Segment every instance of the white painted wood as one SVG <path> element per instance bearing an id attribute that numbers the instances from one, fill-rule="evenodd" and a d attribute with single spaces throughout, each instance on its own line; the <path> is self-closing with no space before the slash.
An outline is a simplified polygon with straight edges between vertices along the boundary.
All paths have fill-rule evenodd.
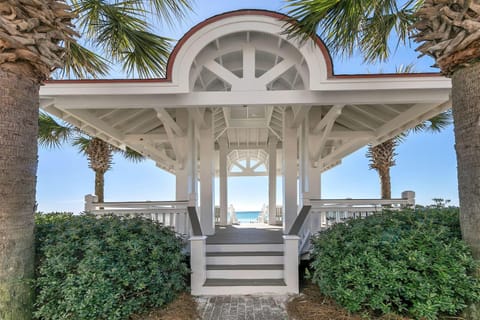
<path id="1" fill-rule="evenodd" d="M 204 235 L 212 235 L 215 233 L 214 202 L 215 191 L 214 182 L 215 173 L 214 168 L 214 158 L 215 154 L 214 149 L 214 140 L 212 126 L 212 115 L 209 111 L 206 115 L 205 128 L 200 130 L 200 137 L 201 143 L 199 144 L 200 150 L 200 210 L 200 219 L 202 230 Z"/>
<path id="2" fill-rule="evenodd" d="M 284 272 L 285 282 L 288 288 L 288 291 L 292 293 L 298 293 L 299 291 L 298 275 L 299 257 L 299 242 L 300 238 L 297 236 L 287 235 L 283 235 L 285 248 L 284 255 Z"/>
<path id="3" fill-rule="evenodd" d="M 95 209 L 94 202 L 98 202 L 98 197 L 94 195 L 88 194 L 89 195 L 85 195 L 84 200 L 85 198 L 85 205 L 84 207 L 86 212 L 90 212 Z"/>
<path id="4" fill-rule="evenodd" d="M 251 264 L 284 264 L 284 256 L 251 256 L 206 256 L 207 264 L 226 265 Z"/>
<path id="5" fill-rule="evenodd" d="M 228 201 L 228 179 L 227 156 L 227 141 L 225 137 L 221 137 L 219 140 L 220 149 L 219 154 L 219 181 L 220 187 L 219 185 L 220 201 L 220 225 L 227 225 Z"/>
<path id="6" fill-rule="evenodd" d="M 191 276 L 191 293 L 194 295 L 202 294 L 202 287 L 207 277 L 206 272 L 206 261 L 205 254 L 206 252 L 205 247 L 206 236 L 198 236 L 190 238 L 190 254 Z"/>
<path id="7" fill-rule="evenodd" d="M 279 251 L 283 251 L 283 244 L 207 244 L 207 252 L 245 252 L 243 251 L 252 252 L 266 252 Z"/>
<path id="8" fill-rule="evenodd" d="M 195 293 L 192 292 L 193 295 L 256 295 L 283 295 L 291 293 L 286 286 L 218 286 L 206 287 L 204 286 Z"/>
<path id="9" fill-rule="evenodd" d="M 297 128 L 292 128 L 293 114 L 291 108 L 284 111 L 283 136 L 283 211 L 283 226 L 284 232 L 290 229 L 297 215 L 297 157 Z"/>
<path id="10" fill-rule="evenodd" d="M 276 206 L 277 198 L 276 200 L 277 186 L 276 182 L 277 178 L 277 136 L 270 136 L 268 143 L 269 151 L 268 179 L 269 205 L 269 218 L 268 220 L 270 225 L 276 224 Z"/>
<path id="11" fill-rule="evenodd" d="M 207 270 L 206 274 L 208 279 L 283 279 L 284 275 L 284 270 Z"/>
<path id="12" fill-rule="evenodd" d="M 255 48 L 252 44 L 248 44 L 243 46 L 243 80 L 248 81 L 254 81 L 255 79 Z"/>
<path id="13" fill-rule="evenodd" d="M 324 105 L 345 104 L 395 104 L 418 103 L 441 103 L 449 100 L 450 89 L 432 89 L 419 87 L 415 89 L 395 90 L 344 91 L 340 94 L 336 91 L 279 90 L 271 91 L 258 91 L 253 94 L 247 94 L 241 91 L 189 92 L 191 93 L 173 94 L 139 95 L 135 94 L 125 96 L 120 92 L 101 95 L 94 95 L 90 93 L 83 95 L 59 95 L 55 97 L 55 106 L 63 110 L 72 109 L 82 109 L 115 108 L 120 109 L 131 108 L 182 107 L 206 107 L 232 105 L 242 106 L 247 105 L 266 105 L 270 104 L 278 106 L 305 105 L 320 104 Z"/>
<path id="14" fill-rule="evenodd" d="M 164 126 L 168 126 L 170 128 L 174 131 L 176 135 L 181 136 L 185 135 L 184 131 L 164 108 L 156 108 L 157 114 L 158 119 L 161 120 L 164 125 Z"/>

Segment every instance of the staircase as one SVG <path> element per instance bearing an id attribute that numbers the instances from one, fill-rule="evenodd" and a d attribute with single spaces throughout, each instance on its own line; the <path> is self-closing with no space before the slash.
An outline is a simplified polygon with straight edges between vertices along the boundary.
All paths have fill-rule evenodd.
<path id="1" fill-rule="evenodd" d="M 192 295 L 238 295 L 255 294 L 259 295 L 292 294 L 298 293 L 298 252 L 299 238 L 288 235 L 283 235 L 281 227 L 241 227 L 225 226 L 216 228 L 215 234 L 210 236 L 204 236 L 199 233 L 190 238 L 191 286 Z"/>
<path id="2" fill-rule="evenodd" d="M 287 287 L 284 280 L 284 252 L 283 244 L 206 244 L 206 280 L 202 288 L 202 294 L 209 295 L 256 294 L 283 294 L 287 293 Z"/>

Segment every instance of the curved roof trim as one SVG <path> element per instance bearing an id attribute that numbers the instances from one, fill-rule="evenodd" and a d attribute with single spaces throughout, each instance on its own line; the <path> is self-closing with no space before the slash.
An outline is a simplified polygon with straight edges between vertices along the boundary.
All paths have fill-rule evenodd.
<path id="1" fill-rule="evenodd" d="M 58 80 L 49 80 L 46 82 L 65 83 L 73 82 L 90 83 L 121 82 L 172 82 L 172 74 L 176 58 L 185 43 L 200 30 L 209 25 L 218 21 L 232 17 L 248 15 L 255 15 L 271 17 L 283 21 L 287 24 L 292 23 L 289 16 L 281 13 L 267 10 L 253 9 L 243 9 L 232 11 L 216 15 L 205 20 L 199 23 L 193 27 L 178 41 L 169 57 L 167 64 L 166 74 L 166 78 L 132 79 L 92 79 Z M 312 39 L 324 57 L 327 69 L 327 79 L 332 79 L 337 78 L 341 79 L 356 78 L 386 78 L 395 77 L 399 78 L 410 77 L 438 77 L 441 73 L 404 73 L 400 74 L 396 73 L 372 74 L 345 74 L 335 75 L 330 52 L 318 35 L 315 35 Z"/>

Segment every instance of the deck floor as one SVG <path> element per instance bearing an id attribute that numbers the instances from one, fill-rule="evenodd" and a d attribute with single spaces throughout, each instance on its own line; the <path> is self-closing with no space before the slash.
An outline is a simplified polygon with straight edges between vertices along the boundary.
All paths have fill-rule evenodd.
<path id="1" fill-rule="evenodd" d="M 271 226 L 260 224 L 253 225 L 224 226 L 216 226 L 215 231 L 215 235 L 208 236 L 207 240 L 207 244 L 279 244 L 283 243 L 283 229 L 280 227 Z"/>

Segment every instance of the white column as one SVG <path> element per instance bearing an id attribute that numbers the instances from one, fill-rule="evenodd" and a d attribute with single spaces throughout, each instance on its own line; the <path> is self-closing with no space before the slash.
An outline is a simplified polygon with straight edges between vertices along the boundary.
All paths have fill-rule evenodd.
<path id="1" fill-rule="evenodd" d="M 214 147 L 214 140 L 212 126 L 212 114 L 208 113 L 206 117 L 206 128 L 200 130 L 200 210 L 200 221 L 202 229 L 204 235 L 214 235 L 214 192 L 214 180 L 215 176 L 214 167 L 214 156 L 215 152 Z"/>
<path id="2" fill-rule="evenodd" d="M 276 194 L 277 188 L 276 184 L 277 170 L 277 136 L 270 136 L 268 144 L 269 160 L 269 172 L 268 170 L 269 184 L 268 188 L 269 194 L 269 224 L 272 225 L 276 224 Z"/>
<path id="3" fill-rule="evenodd" d="M 178 108 L 176 116 L 176 121 L 179 126 L 183 128 L 185 135 L 180 137 L 176 137 L 177 149 L 177 160 L 175 165 L 176 171 L 176 200 L 188 200 L 190 206 L 197 206 L 197 183 L 198 179 L 197 172 L 197 140 L 195 137 L 195 124 L 193 120 L 186 111 Z M 182 215 L 176 215 L 176 230 L 182 230 L 183 226 L 187 225 L 186 216 Z"/>
<path id="4" fill-rule="evenodd" d="M 298 272 L 299 266 L 299 236 L 293 235 L 284 235 L 284 279 L 287 286 L 287 290 L 289 294 L 298 294 L 299 290 L 299 282 L 298 278 L 299 276 Z"/>
<path id="5" fill-rule="evenodd" d="M 297 132 L 296 128 L 292 127 L 293 117 L 293 113 L 291 109 L 286 109 L 284 113 L 283 130 L 283 225 L 284 233 L 287 233 L 291 227 L 297 215 L 297 156 Z"/>
<path id="6" fill-rule="evenodd" d="M 176 114 L 177 118 L 177 124 L 184 129 L 185 135 L 181 137 L 176 137 L 177 142 L 176 179 L 176 200 L 193 200 L 196 206 L 197 192 L 197 183 L 198 179 L 197 168 L 197 140 L 195 136 L 195 124 L 193 120 L 186 111 L 187 110 L 178 109 Z"/>
<path id="7" fill-rule="evenodd" d="M 303 122 L 300 128 L 299 143 L 299 174 L 300 196 L 300 205 L 308 204 L 309 199 L 321 199 L 321 164 L 317 162 L 315 163 L 311 161 L 310 154 L 311 152 L 310 145 L 315 146 L 315 137 L 310 134 L 308 118 L 306 118 Z"/>
<path id="8" fill-rule="evenodd" d="M 219 182 L 220 186 L 219 190 L 220 194 L 220 225 L 227 225 L 228 200 L 228 181 L 227 160 L 227 156 L 228 150 L 227 145 L 227 141 L 225 137 L 221 137 L 219 140 L 220 149 L 219 152 Z"/>
<path id="9" fill-rule="evenodd" d="M 206 280 L 206 236 L 195 236 L 190 238 L 190 249 L 191 279 L 191 293 L 194 295 L 198 295 L 203 294 L 201 290 Z"/>

